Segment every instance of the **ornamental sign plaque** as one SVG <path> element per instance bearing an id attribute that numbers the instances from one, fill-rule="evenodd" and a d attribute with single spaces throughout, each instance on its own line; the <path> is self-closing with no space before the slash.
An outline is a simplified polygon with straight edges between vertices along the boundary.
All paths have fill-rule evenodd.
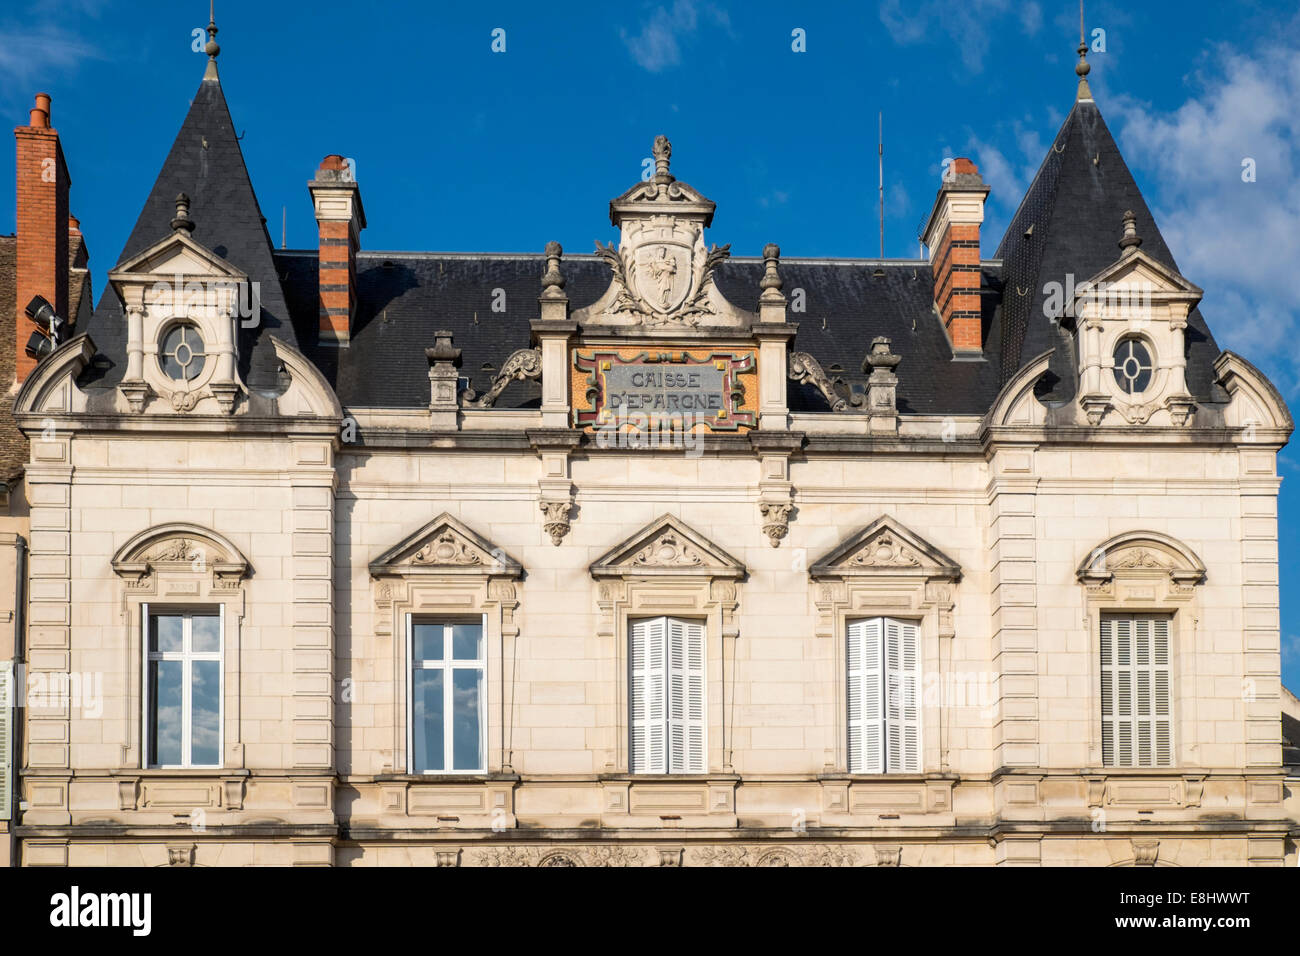
<path id="1" fill-rule="evenodd" d="M 713 430 L 736 431 L 740 426 L 755 427 L 756 412 L 742 408 L 745 392 L 737 376 L 755 369 L 753 353 L 714 352 L 702 355 L 683 352 L 642 352 L 630 358 L 615 351 L 575 351 L 574 362 L 576 369 L 587 372 L 586 395 L 589 408 L 575 408 L 575 423 L 580 427 L 644 423 L 688 428 L 697 423 L 705 423 Z"/>

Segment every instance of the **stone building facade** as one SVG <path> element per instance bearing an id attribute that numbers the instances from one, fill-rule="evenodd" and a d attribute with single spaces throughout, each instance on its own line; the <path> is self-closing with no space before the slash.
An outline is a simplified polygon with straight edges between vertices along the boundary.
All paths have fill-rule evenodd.
<path id="1" fill-rule="evenodd" d="M 980 233 L 987 188 L 968 159 L 947 170 L 925 228 L 926 258 L 882 261 L 741 257 L 705 241 L 715 204 L 681 180 L 667 139 L 654 140 L 655 171 L 609 203 L 618 241 L 590 255 L 476 255 L 364 252 L 361 190 L 346 159 L 326 157 L 308 187 L 321 230 L 318 249 L 277 251 L 268 238 L 222 94 L 214 29 L 206 75 L 91 321 L 26 377 L 14 415 L 32 443 L 24 478 L 30 507 L 30 598 L 24 658 L 30 683 L 71 693 L 23 710 L 18 851 L 22 865 L 1280 865 L 1295 858 L 1296 813 L 1285 805 L 1280 715 L 1276 456 L 1293 424 L 1279 393 L 1245 358 L 1219 349 L 1102 120 L 1081 68 L 1077 100 L 996 252 Z"/>

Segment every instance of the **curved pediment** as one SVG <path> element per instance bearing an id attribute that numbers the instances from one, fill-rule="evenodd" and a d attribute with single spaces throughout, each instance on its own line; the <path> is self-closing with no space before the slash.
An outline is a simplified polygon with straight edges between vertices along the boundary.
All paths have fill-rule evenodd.
<path id="1" fill-rule="evenodd" d="M 1163 578 L 1167 576 L 1178 585 L 1185 587 L 1201 583 L 1206 577 L 1206 567 L 1199 557 L 1187 546 L 1176 539 L 1158 532 L 1146 531 L 1131 531 L 1112 537 L 1091 550 L 1078 566 L 1076 576 L 1081 582 L 1094 587 L 1110 581 L 1118 572 L 1126 576 Z"/>
<path id="2" fill-rule="evenodd" d="M 186 570 L 199 572 L 210 568 L 218 580 L 236 582 L 246 576 L 251 568 L 249 561 L 228 538 L 212 530 L 191 523 L 173 522 L 150 528 L 135 535 L 117 550 L 111 561 L 114 571 L 120 576 L 142 580 L 157 570 Z"/>
<path id="3" fill-rule="evenodd" d="M 448 513 L 443 513 L 369 563 L 370 574 L 375 577 L 387 575 L 484 575 L 518 577 L 522 575 L 522 565 L 502 549 L 472 530 Z"/>
<path id="4" fill-rule="evenodd" d="M 883 515 L 865 528 L 848 538 L 825 555 L 811 567 L 810 576 L 814 578 L 837 578 L 886 574 L 945 579 L 957 582 L 961 576 L 961 567 L 944 553 L 888 515 Z"/>
<path id="5" fill-rule="evenodd" d="M 695 575 L 712 577 L 741 578 L 746 574 L 745 566 L 724 550 L 672 515 L 665 515 L 645 527 L 605 554 L 590 566 L 592 577 L 618 577 Z"/>

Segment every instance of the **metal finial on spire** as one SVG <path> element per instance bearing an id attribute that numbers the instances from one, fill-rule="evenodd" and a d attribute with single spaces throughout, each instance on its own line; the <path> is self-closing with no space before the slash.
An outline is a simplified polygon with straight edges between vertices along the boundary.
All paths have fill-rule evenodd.
<path id="1" fill-rule="evenodd" d="M 206 29 L 209 38 L 203 50 L 209 58 L 204 74 L 204 79 L 216 81 L 218 77 L 216 63 L 216 59 L 220 52 L 220 47 L 216 40 L 218 29 L 215 23 L 214 6 L 214 0 L 210 0 L 210 20 Z"/>
<path id="2" fill-rule="evenodd" d="M 215 23 L 214 10 L 214 0 L 210 0 L 210 21 L 207 28 L 209 39 L 205 47 L 205 51 L 209 57 L 214 58 L 218 56 L 220 52 L 220 47 L 215 40 L 218 29 Z"/>
<path id="3" fill-rule="evenodd" d="M 1080 41 L 1077 51 L 1080 61 L 1076 64 L 1075 71 L 1079 78 L 1076 100 L 1089 100 L 1093 98 L 1086 78 L 1091 68 L 1086 60 L 1086 56 L 1088 48 L 1085 38 L 1084 13 L 1083 0 L 1080 0 Z"/>

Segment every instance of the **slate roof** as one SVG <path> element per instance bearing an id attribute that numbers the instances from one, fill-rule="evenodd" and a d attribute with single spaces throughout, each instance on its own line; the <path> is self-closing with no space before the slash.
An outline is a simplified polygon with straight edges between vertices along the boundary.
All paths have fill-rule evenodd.
<path id="1" fill-rule="evenodd" d="M 1144 253 L 1179 272 L 1178 267 L 1094 100 L 1077 100 L 1063 124 L 994 255 L 1003 261 L 1006 283 L 999 364 L 1003 382 L 1013 376 L 1020 367 L 1049 348 L 1057 348 L 1052 365 L 1061 382 L 1054 398 L 1072 397 L 1075 360 L 1072 342 L 1044 313 L 1048 282 L 1066 283 L 1067 274 L 1073 274 L 1076 286 L 1118 260 L 1122 218 L 1126 210 L 1133 210 Z M 1188 347 L 1187 381 L 1192 395 L 1202 402 L 1227 400 L 1214 383 L 1213 363 L 1220 352 L 1198 308 L 1191 312 L 1185 334 Z"/>
<path id="2" fill-rule="evenodd" d="M 195 238 L 262 283 L 263 325 L 240 333 L 241 372 L 256 394 L 267 394 L 281 385 L 267 336 L 274 334 L 308 354 L 333 384 L 344 407 L 425 407 L 430 400 L 425 353 L 438 330 L 449 329 L 462 353 L 461 375 L 481 394 L 512 351 L 530 346 L 529 321 L 538 315 L 542 255 L 359 252 L 357 262 L 358 311 L 350 346 L 343 348 L 317 342 L 317 252 L 274 250 L 254 194 L 218 80 L 205 78 L 118 262 L 169 234 L 176 193 L 189 193 Z M 1076 102 L 998 248 L 982 270 L 984 358 L 955 358 L 933 305 L 928 262 L 783 258 L 780 269 L 785 291 L 804 290 L 806 312 L 788 314 L 800 326 L 793 348 L 811 353 L 830 375 L 861 391 L 866 377 L 860 366 L 874 336 L 887 335 L 900 356 L 898 408 L 910 414 L 983 414 L 1004 383 L 1041 352 L 1053 347 L 1055 380 L 1043 397 L 1065 399 L 1073 392 L 1075 360 L 1071 339 L 1044 315 L 1045 284 L 1073 273 L 1078 283 L 1118 260 L 1122 213 L 1134 210 L 1143 251 L 1176 269 L 1176 265 L 1094 102 Z M 120 304 L 110 287 L 101 298 L 89 329 L 101 353 L 81 384 L 90 389 L 115 386 L 125 365 L 125 325 Z M 1189 318 L 1188 387 L 1202 402 L 1226 398 L 1213 382 L 1212 362 L 1220 353 L 1198 309 Z M 594 255 L 569 255 L 562 262 L 572 311 L 600 298 L 610 281 L 606 265 Z M 756 310 L 763 266 L 759 259 L 737 258 L 724 261 L 714 273 L 719 290 L 739 308 Z M 497 407 L 535 407 L 541 399 L 537 382 L 515 382 L 499 398 Z M 814 387 L 790 383 L 791 409 L 826 411 L 826 402 Z M 505 290 L 505 312 L 492 311 L 494 289 Z"/>
<path id="3" fill-rule="evenodd" d="M 423 354 L 438 330 L 447 329 L 462 352 L 461 374 L 479 394 L 486 391 L 496 370 L 513 350 L 530 347 L 530 321 L 536 318 L 545 260 L 539 255 L 406 254 L 362 251 L 357 262 L 358 313 L 349 347 L 309 346 L 305 349 L 335 388 L 343 405 L 362 407 L 423 407 L 429 402 L 428 364 Z M 807 313 L 789 315 L 800 325 L 793 348 L 812 353 L 831 376 L 863 387 L 862 361 L 875 335 L 890 336 L 893 350 L 904 356 L 897 398 L 901 411 L 924 414 L 979 414 L 988 407 L 998 388 L 995 364 L 984 361 L 956 361 L 931 305 L 933 283 L 928 263 L 784 259 L 780 268 L 786 290 L 805 289 Z M 315 251 L 281 251 L 274 254 L 291 312 L 300 318 L 299 341 L 309 341 L 316 318 L 317 259 Z M 593 304 L 609 286 L 609 268 L 595 255 L 566 256 L 562 264 L 571 311 Z M 756 311 L 764 263 L 758 258 L 727 259 L 714 273 L 719 290 L 737 307 Z M 515 382 L 501 395 L 496 407 L 531 407 L 541 399 L 536 382 Z M 790 403 L 794 410 L 828 411 L 827 403 L 814 387 L 790 383 Z M 505 312 L 491 311 L 496 288 L 504 291 Z"/>

